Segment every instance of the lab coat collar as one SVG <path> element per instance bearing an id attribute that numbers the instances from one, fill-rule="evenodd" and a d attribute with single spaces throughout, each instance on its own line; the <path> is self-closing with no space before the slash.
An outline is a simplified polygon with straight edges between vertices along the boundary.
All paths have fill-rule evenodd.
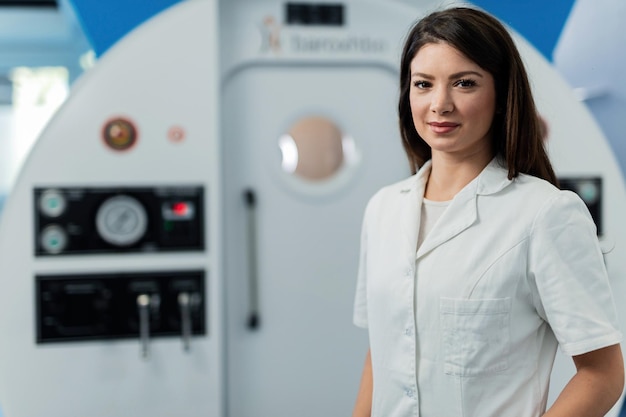
<path id="1" fill-rule="evenodd" d="M 513 181 L 508 179 L 508 171 L 504 165 L 499 159 L 498 157 L 494 157 L 490 162 L 483 170 L 475 180 L 476 182 L 476 189 L 475 191 L 477 195 L 488 195 L 496 193 L 508 186 Z"/>
<path id="2" fill-rule="evenodd" d="M 477 219 L 477 209 L 476 200 L 478 195 L 489 195 L 500 191 L 511 183 L 507 176 L 507 171 L 495 157 L 475 179 L 468 184 L 455 196 L 442 216 L 417 251 L 418 259 L 434 249 L 462 232 L 472 225 Z M 400 189 L 404 193 L 409 195 L 414 193 L 414 198 L 407 199 L 407 217 L 403 218 L 408 221 L 407 236 L 410 247 L 416 248 L 420 222 L 421 210 L 425 188 L 431 169 L 431 161 L 427 161 L 414 177 L 414 182 L 410 188 Z"/>
<path id="3" fill-rule="evenodd" d="M 508 179 L 508 173 L 502 162 L 500 162 L 498 157 L 494 157 L 478 176 L 459 192 L 459 194 L 466 192 L 472 192 L 478 195 L 489 195 L 497 192 L 509 185 L 512 181 Z M 412 178 L 413 179 L 412 190 L 418 191 L 418 196 L 423 199 L 426 184 L 429 177 L 432 166 L 432 160 L 427 160 Z M 407 191 L 405 186 L 403 192 Z"/>

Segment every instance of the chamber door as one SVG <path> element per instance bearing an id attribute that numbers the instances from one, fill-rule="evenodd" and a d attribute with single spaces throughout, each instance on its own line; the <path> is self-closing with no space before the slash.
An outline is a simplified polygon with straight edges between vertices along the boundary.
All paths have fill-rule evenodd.
<path id="1" fill-rule="evenodd" d="M 392 71 L 378 67 L 265 67 L 247 68 L 228 77 L 224 84 L 223 157 L 226 275 L 227 298 L 228 406 L 230 416 L 251 417 L 349 415 L 353 405 L 368 344 L 366 331 L 353 327 L 351 320 L 357 270 L 361 220 L 367 200 L 378 188 L 407 176 L 409 171 L 397 128 L 397 75 Z"/>

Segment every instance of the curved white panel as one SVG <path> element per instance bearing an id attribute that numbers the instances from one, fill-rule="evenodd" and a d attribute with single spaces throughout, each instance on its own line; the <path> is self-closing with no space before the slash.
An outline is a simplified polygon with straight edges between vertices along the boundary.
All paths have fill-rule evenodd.
<path id="1" fill-rule="evenodd" d="M 149 417 L 220 416 L 222 412 L 221 310 L 218 232 L 218 130 L 217 3 L 211 0 L 181 2 L 136 29 L 114 47 L 74 85 L 70 97 L 45 129 L 28 158 L 5 207 L 0 228 L 0 370 L 0 402 L 6 415 L 12 417 L 122 416 Z M 191 268 L 206 271 L 208 335 L 192 338 L 190 352 L 185 352 L 179 337 L 155 339 L 150 343 L 150 360 L 141 359 L 139 339 L 47 344 L 36 344 L 35 327 L 34 285 L 36 274 L 112 273 L 142 271 L 186 270 Z M 208 251 L 173 254 L 135 254 L 34 257 L 34 187 L 60 187 L 175 186 L 180 184 L 204 187 L 207 208 L 205 234 Z M 129 119 L 137 130 L 137 141 L 128 151 L 117 151 L 105 145 L 102 137 L 105 123 L 118 117 Z M 124 131 L 112 129 L 118 140 L 122 140 Z"/>

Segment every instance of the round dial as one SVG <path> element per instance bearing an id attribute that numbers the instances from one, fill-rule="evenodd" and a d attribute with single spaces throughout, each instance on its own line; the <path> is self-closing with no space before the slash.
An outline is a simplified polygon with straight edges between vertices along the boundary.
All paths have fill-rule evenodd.
<path id="1" fill-rule="evenodd" d="M 140 202 L 136 199 L 132 197 L 124 195 L 108 198 L 99 208 L 96 217 L 96 225 L 98 233 L 103 240 L 113 245 L 120 246 L 128 246 L 132 245 L 141 239 L 144 235 L 147 229 L 148 223 L 146 211 Z"/>
<path id="2" fill-rule="evenodd" d="M 41 194 L 39 201 L 39 208 L 41 212 L 45 215 L 49 217 L 57 217 L 61 215 L 65 210 L 67 206 L 67 202 L 64 196 L 60 191 L 52 189 L 48 189 Z"/>
<path id="3" fill-rule="evenodd" d="M 58 254 L 62 252 L 67 245 L 68 241 L 68 237 L 64 229 L 58 225 L 49 225 L 42 230 L 40 237 L 40 242 L 43 249 L 47 252 L 53 254 Z"/>

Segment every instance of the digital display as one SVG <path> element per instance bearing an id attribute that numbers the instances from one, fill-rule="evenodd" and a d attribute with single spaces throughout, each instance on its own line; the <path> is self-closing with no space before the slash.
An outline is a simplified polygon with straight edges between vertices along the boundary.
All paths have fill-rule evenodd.
<path id="1" fill-rule="evenodd" d="M 327 26 L 343 26 L 345 16 L 344 9 L 344 5 L 340 4 L 325 4 L 297 3 L 286 3 L 286 17 L 285 22 L 289 25 Z"/>

